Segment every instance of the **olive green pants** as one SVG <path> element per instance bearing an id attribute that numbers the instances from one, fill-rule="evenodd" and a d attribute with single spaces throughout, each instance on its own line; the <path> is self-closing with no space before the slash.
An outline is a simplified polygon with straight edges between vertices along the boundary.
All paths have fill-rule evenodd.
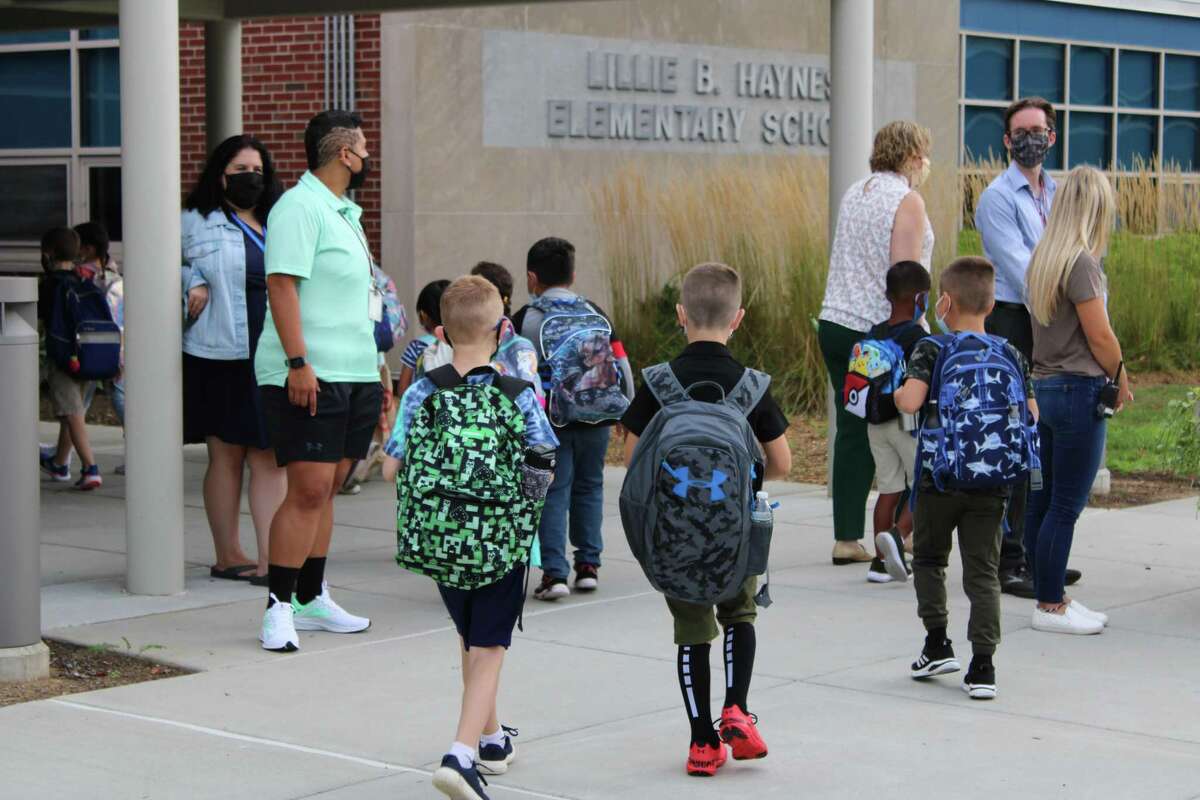
<path id="1" fill-rule="evenodd" d="M 975 654 L 991 655 L 1000 641 L 1000 586 L 997 572 L 1000 554 L 1001 523 L 1005 512 L 1006 499 L 1000 496 L 983 494 L 943 493 L 922 488 L 919 492 L 914 516 L 913 553 L 912 565 L 919 616 L 927 630 L 948 627 L 948 614 L 945 570 L 948 566 L 954 531 L 958 530 L 959 549 L 963 568 L 963 588 L 970 602 L 968 637 Z"/>
<path id="2" fill-rule="evenodd" d="M 723 628 L 739 622 L 755 623 L 757 613 L 754 597 L 757 589 L 757 576 L 749 576 L 744 582 L 738 594 L 729 600 L 715 606 L 716 612 L 714 617 L 714 606 L 684 602 L 667 597 L 666 601 L 674 621 L 675 645 L 696 645 L 709 643 L 718 636 L 718 621 Z"/>
<path id="3" fill-rule="evenodd" d="M 835 396 L 836 416 L 836 434 L 833 447 L 832 487 L 834 531 L 835 540 L 855 541 L 863 538 L 866 518 L 866 504 L 874 477 L 875 465 L 870 450 L 867 422 L 846 411 L 841 398 L 850 354 L 855 344 L 863 338 L 864 334 L 822 319 L 819 323 L 818 336 L 820 348 L 828 371 Z"/>

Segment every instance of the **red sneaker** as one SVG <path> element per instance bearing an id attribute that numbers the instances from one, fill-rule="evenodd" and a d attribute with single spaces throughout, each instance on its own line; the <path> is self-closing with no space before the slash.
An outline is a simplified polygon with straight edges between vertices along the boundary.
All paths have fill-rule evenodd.
<path id="1" fill-rule="evenodd" d="M 693 776 L 706 777 L 714 776 L 719 768 L 726 763 L 727 757 L 724 744 L 719 744 L 715 747 L 711 745 L 691 743 L 686 768 L 688 774 Z"/>
<path id="2" fill-rule="evenodd" d="M 733 758 L 737 760 L 759 759 L 767 756 L 768 748 L 756 728 L 757 716 L 745 713 L 737 704 L 722 709 L 720 728 L 720 738 L 731 746 Z"/>

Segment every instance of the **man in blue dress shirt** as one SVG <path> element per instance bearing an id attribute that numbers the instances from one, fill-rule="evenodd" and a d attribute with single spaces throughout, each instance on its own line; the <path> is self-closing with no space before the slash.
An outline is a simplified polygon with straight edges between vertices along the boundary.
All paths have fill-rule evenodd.
<path id="1" fill-rule="evenodd" d="M 1046 154 L 1056 142 L 1056 112 L 1049 102 L 1040 97 L 1021 98 L 1006 109 L 1004 144 L 1011 157 L 1009 167 L 988 185 L 980 197 L 976 208 L 975 225 L 981 236 L 984 252 L 996 269 L 995 309 L 986 321 L 987 332 L 1006 338 L 1032 364 L 1032 331 L 1030 314 L 1026 305 L 1026 271 L 1033 251 L 1044 232 L 1056 190 L 1056 183 L 1043 167 Z M 1028 485 L 1022 484 L 1014 489 L 1008 512 L 1010 535 L 1002 538 L 1000 577 L 1002 591 L 1022 597 L 1034 598 L 1034 588 L 1025 564 L 1022 543 Z M 1079 580 L 1079 572 L 1068 570 L 1067 585 Z"/>

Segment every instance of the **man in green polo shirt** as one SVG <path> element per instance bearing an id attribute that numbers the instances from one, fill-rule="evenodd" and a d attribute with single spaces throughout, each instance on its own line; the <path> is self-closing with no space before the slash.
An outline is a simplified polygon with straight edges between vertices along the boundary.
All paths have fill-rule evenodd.
<path id="1" fill-rule="evenodd" d="M 309 171 L 275 205 L 268 219 L 265 259 L 270 306 L 254 363 L 276 460 L 287 469 L 288 491 L 271 524 L 269 552 L 269 597 L 260 638 L 265 649 L 284 652 L 298 650 L 297 629 L 352 633 L 367 629 L 370 620 L 347 613 L 332 600 L 324 584 L 324 570 L 333 528 L 333 497 L 355 460 L 365 457 L 374 430 L 390 402 L 390 391 L 381 385 L 373 329 L 382 314 L 382 298 L 373 285 L 369 245 L 360 223 L 362 209 L 344 195 L 362 186 L 369 169 L 369 155 L 359 115 L 343 111 L 326 111 L 311 119 L 304 134 Z"/>

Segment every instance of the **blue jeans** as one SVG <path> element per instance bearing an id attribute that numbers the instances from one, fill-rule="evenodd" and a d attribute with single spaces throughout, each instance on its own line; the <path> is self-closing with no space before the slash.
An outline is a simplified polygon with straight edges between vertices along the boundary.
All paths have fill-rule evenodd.
<path id="1" fill-rule="evenodd" d="M 544 573 L 556 578 L 567 579 L 571 567 L 566 558 L 566 542 L 568 530 L 568 515 L 570 543 L 575 547 L 574 564 L 589 564 L 599 567 L 602 549 L 603 491 L 603 471 L 611 430 L 610 426 L 575 430 L 556 429 L 560 443 L 556 456 L 557 460 L 554 479 L 547 496 L 539 528 L 542 568 Z"/>
<path id="2" fill-rule="evenodd" d="M 1038 601 L 1045 603 L 1061 603 L 1064 595 L 1065 574 L 1076 522 L 1086 503 L 1104 452 L 1106 422 L 1096 417 L 1098 397 L 1106 379 L 1067 375 L 1062 375 L 1035 381 L 1035 391 L 1040 413 L 1039 425 L 1043 486 L 1040 491 L 1031 491 L 1027 509 L 1024 548 L 1034 581 Z"/>

